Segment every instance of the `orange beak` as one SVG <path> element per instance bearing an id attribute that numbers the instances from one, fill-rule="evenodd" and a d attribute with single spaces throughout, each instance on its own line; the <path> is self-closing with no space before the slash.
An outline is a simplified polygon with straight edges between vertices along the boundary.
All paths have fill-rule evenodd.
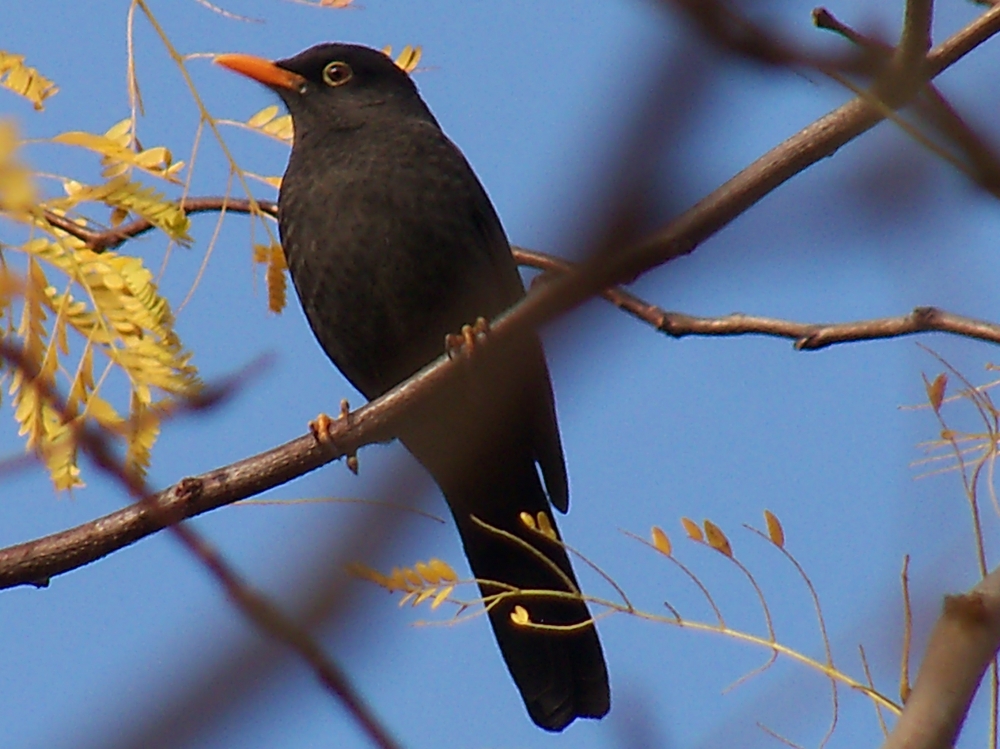
<path id="1" fill-rule="evenodd" d="M 283 88 L 297 91 L 305 81 L 303 77 L 293 72 L 283 69 L 273 62 L 254 56 L 243 54 L 222 54 L 214 58 L 215 63 L 246 76 L 272 88 Z"/>

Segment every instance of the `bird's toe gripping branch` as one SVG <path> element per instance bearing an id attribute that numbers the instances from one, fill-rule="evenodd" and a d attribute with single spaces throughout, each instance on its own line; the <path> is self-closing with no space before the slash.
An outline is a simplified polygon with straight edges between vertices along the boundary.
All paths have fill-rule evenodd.
<path id="1" fill-rule="evenodd" d="M 490 331 L 490 323 L 485 317 L 478 317 L 472 325 L 466 324 L 462 326 L 460 333 L 456 334 L 449 334 L 445 336 L 445 348 L 449 358 L 453 359 L 460 355 L 471 356 L 477 347 L 484 342 Z"/>
<path id="2" fill-rule="evenodd" d="M 322 444 L 328 444 L 333 441 L 332 432 L 335 423 L 342 420 L 349 422 L 351 417 L 348 399 L 342 399 L 340 403 L 340 411 L 337 419 L 333 419 L 325 413 L 320 414 L 308 424 L 309 429 L 315 439 Z M 355 452 L 347 456 L 346 463 L 348 468 L 356 475 L 358 474 L 358 460 Z"/>

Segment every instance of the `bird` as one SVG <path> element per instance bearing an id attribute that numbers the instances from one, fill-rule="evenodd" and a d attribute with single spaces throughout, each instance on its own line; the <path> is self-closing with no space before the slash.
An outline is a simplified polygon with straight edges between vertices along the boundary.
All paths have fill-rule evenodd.
<path id="1" fill-rule="evenodd" d="M 603 650 L 589 609 L 579 596 L 579 586 L 550 510 L 568 511 L 568 482 L 550 378 L 541 342 L 533 332 L 478 367 L 479 351 L 491 351 L 487 322 L 517 303 L 526 293 L 505 232 L 486 191 L 462 153 L 443 132 L 408 73 L 381 51 L 355 44 L 323 42 L 289 58 L 275 61 L 244 54 L 217 55 L 214 62 L 267 86 L 283 100 L 293 122 L 293 146 L 280 188 L 278 218 L 280 238 L 293 284 L 316 339 L 337 368 L 368 400 L 377 398 L 445 353 L 447 336 L 464 329 L 471 353 L 454 385 L 410 411 L 395 434 L 432 475 L 450 507 L 470 566 L 485 600 L 494 600 L 488 613 L 499 647 L 532 721 L 545 730 L 560 732 L 577 718 L 602 718 L 610 709 L 610 688 Z M 490 595 L 529 590 L 557 591 L 550 597 Z M 552 537 L 527 526 L 526 517 Z"/>

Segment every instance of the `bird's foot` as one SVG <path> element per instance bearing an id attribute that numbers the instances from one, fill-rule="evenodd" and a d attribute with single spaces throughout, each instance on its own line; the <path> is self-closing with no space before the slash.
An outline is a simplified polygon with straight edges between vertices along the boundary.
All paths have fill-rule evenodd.
<path id="1" fill-rule="evenodd" d="M 324 413 L 319 414 L 315 419 L 309 422 L 308 426 L 314 438 L 321 444 L 328 444 L 333 441 L 332 432 L 335 423 L 342 420 L 350 423 L 351 417 L 348 399 L 342 399 L 340 403 L 340 411 L 337 419 L 333 419 L 328 415 Z M 358 460 L 355 452 L 346 457 L 347 466 L 356 476 L 358 473 Z"/>
<path id="2" fill-rule="evenodd" d="M 489 334 L 490 324 L 486 318 L 478 317 L 473 325 L 463 325 L 459 334 L 448 334 L 445 338 L 445 347 L 449 358 L 453 359 L 460 354 L 471 356 L 475 350 Z"/>

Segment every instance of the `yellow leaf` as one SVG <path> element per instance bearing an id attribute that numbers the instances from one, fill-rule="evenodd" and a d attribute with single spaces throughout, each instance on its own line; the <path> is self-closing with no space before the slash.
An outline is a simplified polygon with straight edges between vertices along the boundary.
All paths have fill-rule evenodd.
<path id="1" fill-rule="evenodd" d="M 664 531 L 659 526 L 653 526 L 651 530 L 652 541 L 655 548 L 666 556 L 671 556 L 672 552 L 672 547 L 668 537 Z"/>
<path id="2" fill-rule="evenodd" d="M 778 518 L 769 510 L 765 510 L 764 515 L 770 539 L 774 544 L 780 548 L 784 548 L 785 539 L 783 529 Z"/>
<path id="3" fill-rule="evenodd" d="M 434 595 L 437 590 L 436 586 L 435 587 L 427 588 L 421 591 L 413 601 L 413 605 L 414 607 L 422 603 Z"/>
<path id="4" fill-rule="evenodd" d="M 85 185 L 69 180 L 64 181 L 67 197 L 50 201 L 47 207 L 51 209 L 68 209 L 84 201 L 100 201 L 113 208 L 119 208 L 141 216 L 179 242 L 188 244 L 191 240 L 187 233 L 190 226 L 190 220 L 177 202 L 170 200 L 152 188 L 123 175 L 110 180 L 103 184 L 91 186 Z"/>
<path id="5" fill-rule="evenodd" d="M 112 429 L 116 429 L 122 425 L 123 419 L 114 407 L 106 400 L 95 394 L 91 394 L 86 401 L 86 414 L 103 426 Z"/>
<path id="6" fill-rule="evenodd" d="M 410 589 L 410 585 L 402 569 L 394 567 L 390 574 L 391 589 L 393 589 L 401 591 Z"/>
<path id="7" fill-rule="evenodd" d="M 291 115 L 282 115 L 263 125 L 260 129 L 263 132 L 290 144 L 294 138 L 294 129 Z"/>
<path id="8" fill-rule="evenodd" d="M 286 261 L 282 248 L 278 245 L 272 245 L 266 273 L 266 277 L 268 296 L 268 310 L 278 315 L 287 304 L 287 288 Z"/>
<path id="9" fill-rule="evenodd" d="M 416 562 L 415 567 L 418 574 L 425 580 L 432 585 L 436 585 L 440 582 L 440 578 L 431 566 L 422 562 Z"/>
<path id="10" fill-rule="evenodd" d="M 704 536 L 699 526 L 693 521 L 688 518 L 684 517 L 680 519 L 683 527 L 688 536 L 693 540 L 700 542 L 704 542 Z"/>
<path id="11" fill-rule="evenodd" d="M 175 183 L 179 182 L 175 175 L 180 166 L 172 164 L 172 156 L 169 150 L 164 147 L 155 147 L 136 152 L 129 148 L 129 135 L 112 137 L 81 131 L 69 131 L 54 136 L 51 140 L 56 143 L 81 147 L 101 155 L 107 180 L 119 176 L 129 167 L 137 167 L 148 173 Z M 108 132 L 113 133 L 117 132 L 117 125 Z"/>
<path id="12" fill-rule="evenodd" d="M 433 601 L 430 608 L 433 610 L 437 609 L 451 594 L 454 590 L 454 586 L 447 586 L 438 592 Z"/>
<path id="13" fill-rule="evenodd" d="M 733 556 L 732 550 L 729 542 L 725 535 L 718 526 L 706 519 L 704 523 L 705 532 L 709 545 L 713 548 L 729 557 Z"/>
<path id="14" fill-rule="evenodd" d="M 410 568 L 403 568 L 402 572 L 407 582 L 412 586 L 418 588 L 423 588 L 423 582 L 420 576 L 415 571 Z"/>
<path id="15" fill-rule="evenodd" d="M 527 527 L 533 530 L 537 530 L 536 522 L 534 517 L 530 513 L 522 511 L 519 515 L 521 522 Z"/>
<path id="16" fill-rule="evenodd" d="M 362 563 L 355 562 L 347 565 L 347 569 L 348 573 L 356 577 L 373 582 L 392 591 L 395 587 L 390 579 L 380 573 L 372 568 Z"/>
<path id="17" fill-rule="evenodd" d="M 123 147 L 128 146 L 131 141 L 131 137 L 132 123 L 131 118 L 125 118 L 114 125 L 103 134 L 109 140 L 114 141 Z"/>
<path id="18" fill-rule="evenodd" d="M 156 410 L 148 408 L 149 403 L 136 392 L 132 392 L 131 417 L 129 421 L 127 433 L 127 449 L 125 458 L 126 468 L 136 476 L 144 479 L 151 460 L 152 448 L 160 433 L 160 420 Z"/>
<path id="19" fill-rule="evenodd" d="M 249 118 L 246 124 L 253 128 L 259 128 L 276 117 L 280 108 L 276 105 L 272 105 L 261 110 Z"/>
<path id="20" fill-rule="evenodd" d="M 16 160 L 15 153 L 19 145 L 16 129 L 12 124 L 0 121 L 0 212 L 20 213 L 29 209 L 35 202 L 35 191 L 31 176 L 31 172 Z"/>
<path id="21" fill-rule="evenodd" d="M 57 491 L 68 490 L 83 485 L 77 463 L 77 446 L 72 430 L 67 426 L 57 422 L 49 433 L 46 445 L 41 453 Z"/>
<path id="22" fill-rule="evenodd" d="M 268 263 L 270 260 L 271 254 L 269 245 L 259 244 L 256 243 L 252 245 L 252 254 L 253 262 L 258 263 Z"/>
<path id="23" fill-rule="evenodd" d="M 422 49 L 420 46 L 414 47 L 408 45 L 403 48 L 400 54 L 395 60 L 396 65 L 407 73 L 411 73 L 417 66 L 422 55 Z"/>
<path id="24" fill-rule="evenodd" d="M 162 146 L 158 146 L 143 151 L 135 155 L 135 163 L 140 166 L 148 168 L 158 167 L 164 169 L 170 166 L 172 162 L 172 155 L 170 151 Z"/>
<path id="25" fill-rule="evenodd" d="M 442 560 L 435 558 L 429 560 L 428 565 L 433 568 L 441 580 L 447 582 L 455 582 L 458 580 L 458 576 L 451 566 Z"/>
<path id="26" fill-rule="evenodd" d="M 930 383 L 924 383 L 927 391 L 928 400 L 935 412 L 939 412 L 944 399 L 947 383 L 947 377 L 945 373 L 941 373 Z"/>
<path id="27" fill-rule="evenodd" d="M 547 515 L 544 511 L 537 513 L 537 518 L 538 530 L 544 535 L 554 540 L 556 539 L 556 533 Z"/>
<path id="28" fill-rule="evenodd" d="M 110 221 L 112 227 L 118 227 L 128 217 L 128 211 L 119 207 L 117 207 L 112 210 Z"/>
<path id="29" fill-rule="evenodd" d="M 510 614 L 511 621 L 515 624 L 520 625 L 529 625 L 531 620 L 527 611 L 522 605 L 515 605 Z"/>
<path id="30" fill-rule="evenodd" d="M 36 110 L 42 110 L 44 100 L 58 92 L 58 87 L 49 79 L 43 76 L 34 68 L 23 64 L 24 56 L 5 52 L 0 49 L 0 85 L 31 101 Z"/>

